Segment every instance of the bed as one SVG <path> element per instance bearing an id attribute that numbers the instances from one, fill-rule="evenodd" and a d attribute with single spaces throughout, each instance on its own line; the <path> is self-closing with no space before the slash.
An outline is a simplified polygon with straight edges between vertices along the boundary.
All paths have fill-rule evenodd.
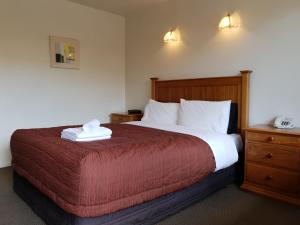
<path id="1" fill-rule="evenodd" d="M 217 169 L 218 163 L 207 142 L 188 133 L 154 127 L 140 126 L 142 124 L 124 124 L 118 125 L 108 124 L 103 126 L 113 129 L 113 138 L 100 143 L 77 143 L 67 142 L 59 138 L 59 134 L 64 127 L 41 129 L 17 130 L 11 138 L 12 162 L 14 173 L 14 191 L 48 224 L 54 225 L 63 224 L 77 225 L 94 224 L 154 224 L 166 217 L 173 214 L 194 203 L 235 180 L 239 172 L 238 163 Z M 230 100 L 236 104 L 237 115 L 236 120 L 237 132 L 243 136 L 242 130 L 248 125 L 248 92 L 250 71 L 241 71 L 240 76 L 162 81 L 152 78 L 152 99 L 162 102 L 179 102 L 181 98 L 189 100 L 202 100 L 217 101 Z"/>

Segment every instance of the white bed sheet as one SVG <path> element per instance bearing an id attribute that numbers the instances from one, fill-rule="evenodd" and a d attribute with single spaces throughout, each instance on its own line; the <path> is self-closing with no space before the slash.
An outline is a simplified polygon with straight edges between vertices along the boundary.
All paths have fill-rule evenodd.
<path id="1" fill-rule="evenodd" d="M 211 148 L 215 158 L 216 166 L 215 172 L 216 171 L 226 168 L 232 165 L 238 161 L 238 151 L 242 150 L 243 146 L 241 137 L 237 134 L 230 135 L 219 133 L 204 130 L 178 125 L 156 124 L 143 121 L 134 121 L 132 122 L 128 122 L 127 124 L 153 128 L 169 131 L 180 133 L 187 134 L 198 137 L 208 143 Z"/>

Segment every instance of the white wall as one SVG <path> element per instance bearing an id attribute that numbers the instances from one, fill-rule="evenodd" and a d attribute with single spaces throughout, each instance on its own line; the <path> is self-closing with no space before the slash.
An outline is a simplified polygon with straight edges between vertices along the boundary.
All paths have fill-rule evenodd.
<path id="1" fill-rule="evenodd" d="M 9 144 L 10 136 L 14 130 L 20 128 L 43 127 L 73 124 L 78 124 L 95 117 L 104 122 L 108 122 L 110 113 L 116 111 L 124 111 L 125 105 L 125 21 L 122 17 L 61 0 L 1 0 L 0 5 L 0 123 L 1 127 L 0 134 L 0 167 L 10 165 L 10 155 Z M 48 39 L 49 35 L 65 36 L 79 39 L 81 44 L 81 66 L 80 70 L 54 69 L 49 67 L 49 48 Z"/>
<path id="2" fill-rule="evenodd" d="M 300 0 L 294 0 L 189 0 L 171 0 L 157 7 L 148 8 L 147 10 L 138 12 L 129 16 L 126 21 L 126 94 L 127 108 L 143 108 L 150 95 L 150 84 L 149 77 L 158 76 L 163 79 L 188 78 L 203 76 L 233 75 L 244 69 L 250 69 L 254 71 L 251 80 L 250 124 L 268 123 L 277 115 L 282 114 L 294 117 L 298 126 L 300 126 L 300 76 L 299 72 L 300 34 Z M 238 31 L 222 32 L 218 31 L 218 23 L 228 12 L 233 12 L 241 18 L 242 26 Z M 177 27 L 181 34 L 181 42 L 174 45 L 165 45 L 162 40 L 164 34 L 172 27 Z"/>

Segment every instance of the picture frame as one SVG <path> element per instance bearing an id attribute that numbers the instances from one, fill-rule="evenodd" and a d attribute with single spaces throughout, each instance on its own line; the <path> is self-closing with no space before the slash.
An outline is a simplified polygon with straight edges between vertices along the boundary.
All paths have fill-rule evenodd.
<path id="1" fill-rule="evenodd" d="M 54 68 L 73 69 L 80 69 L 80 44 L 79 40 L 74 39 L 65 37 L 49 36 L 50 54 L 50 67 Z"/>

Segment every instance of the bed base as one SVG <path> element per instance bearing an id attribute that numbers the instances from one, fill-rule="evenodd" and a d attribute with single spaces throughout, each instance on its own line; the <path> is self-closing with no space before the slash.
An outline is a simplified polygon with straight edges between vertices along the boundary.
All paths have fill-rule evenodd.
<path id="1" fill-rule="evenodd" d="M 162 220 L 184 209 L 193 204 L 198 202 L 214 192 L 236 181 L 237 176 L 239 171 L 238 164 L 235 165 L 210 175 L 202 181 L 182 190 L 164 196 L 154 200 L 107 215 L 93 218 L 82 218 L 66 212 L 55 204 L 55 203 L 37 189 L 24 178 L 20 176 L 14 171 L 13 180 L 14 191 L 30 206 L 33 211 L 49 225 L 153 225 Z"/>

